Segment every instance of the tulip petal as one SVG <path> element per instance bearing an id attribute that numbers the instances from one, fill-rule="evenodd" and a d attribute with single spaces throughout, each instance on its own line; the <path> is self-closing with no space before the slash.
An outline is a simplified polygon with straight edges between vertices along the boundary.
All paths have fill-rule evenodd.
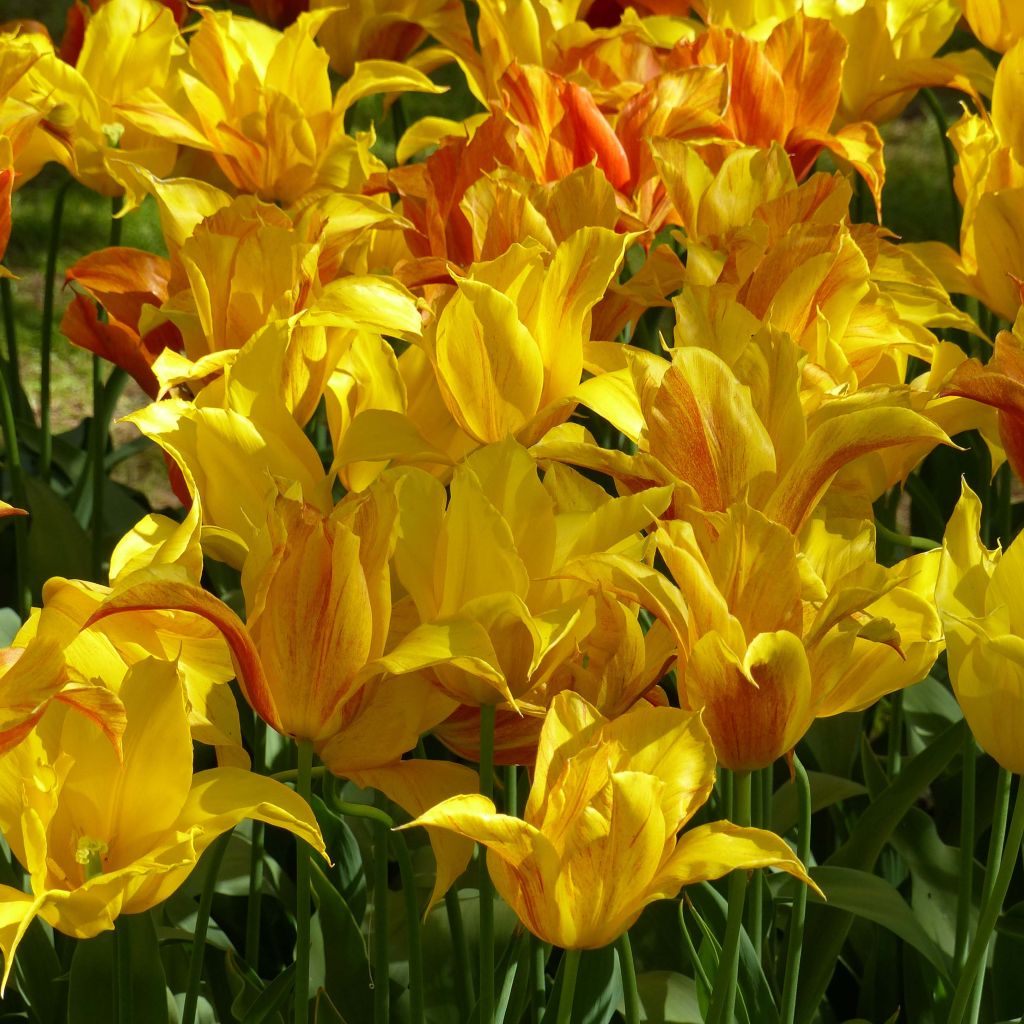
<path id="1" fill-rule="evenodd" d="M 365 769 L 347 774 L 358 786 L 376 788 L 412 816 L 422 815 L 446 800 L 472 792 L 480 784 L 477 773 L 466 767 L 452 763 L 416 759 L 401 761 L 389 766 Z M 425 914 L 443 897 L 466 868 L 472 853 L 472 843 L 448 829 L 429 827 L 428 831 L 437 866 L 433 890 Z"/>
<path id="2" fill-rule="evenodd" d="M 801 880 L 825 898 L 788 845 L 778 836 L 766 830 L 740 827 L 726 821 L 717 821 L 689 830 L 679 840 L 674 851 L 661 871 L 649 899 L 673 898 L 681 887 L 703 881 L 713 881 L 735 870 L 750 870 L 767 867 L 776 867 Z"/>

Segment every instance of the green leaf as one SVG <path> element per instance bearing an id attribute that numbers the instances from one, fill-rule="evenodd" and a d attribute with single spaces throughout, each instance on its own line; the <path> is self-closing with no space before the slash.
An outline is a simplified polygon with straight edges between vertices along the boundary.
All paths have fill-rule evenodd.
<path id="1" fill-rule="evenodd" d="M 294 985 L 295 964 L 293 963 L 287 967 L 269 984 L 264 988 L 260 996 L 248 1009 L 242 1019 L 242 1024 L 266 1024 L 266 1022 L 280 1018 L 279 1012 L 293 991 Z"/>
<path id="2" fill-rule="evenodd" d="M 25 480 L 30 514 L 27 545 L 30 585 L 34 594 L 40 593 L 44 582 L 54 576 L 87 579 L 90 574 L 90 562 L 91 554 L 89 537 L 79 524 L 67 503 L 47 485 L 38 479 L 29 477 Z"/>
<path id="3" fill-rule="evenodd" d="M 925 957 L 944 978 L 948 978 L 949 963 L 946 957 L 924 930 L 913 911 L 896 888 L 877 875 L 851 868 L 821 866 L 811 868 L 809 873 L 825 893 L 825 902 L 812 891 L 809 896 L 810 901 L 837 911 L 846 911 L 886 928 L 901 938 Z M 793 886 L 800 884 L 794 881 Z"/>
<path id="4" fill-rule="evenodd" d="M 608 946 L 597 950 L 584 950 L 581 954 L 571 1017 L 572 1024 L 608 1024 L 623 999 L 622 985 L 614 946 Z M 548 994 L 548 1002 L 541 1024 L 555 1024 L 562 985 L 564 958 L 559 967 L 554 984 Z"/>
<path id="5" fill-rule="evenodd" d="M 311 924 L 314 940 L 322 943 L 324 990 L 332 1003 L 345 1007 L 347 1013 L 356 1021 L 373 1019 L 373 996 L 367 948 L 359 927 L 347 905 L 318 863 L 311 864 L 311 880 L 317 908 Z"/>
<path id="6" fill-rule="evenodd" d="M 744 929 L 740 939 L 740 960 L 738 972 L 739 995 L 742 1006 L 737 1007 L 737 1015 L 753 1024 L 778 1024 L 778 1010 L 768 981 L 748 935 Z M 709 882 L 687 888 L 686 893 L 713 937 L 725 936 L 728 902 Z M 706 963 L 709 974 L 713 978 L 714 964 Z"/>
<path id="7" fill-rule="evenodd" d="M 317 995 L 314 1006 L 313 1015 L 314 1024 L 347 1024 L 345 1019 L 322 989 Z"/>
<path id="8" fill-rule="evenodd" d="M 169 1024 L 168 994 L 155 926 L 151 914 L 144 913 L 120 916 L 116 921 L 117 934 L 108 932 L 94 938 L 78 942 L 71 962 L 68 1024 L 96 1024 L 118 1020 L 117 971 L 116 957 L 126 951 L 130 964 L 131 990 L 131 1018 L 134 1024 Z"/>
<path id="9" fill-rule="evenodd" d="M 811 787 L 812 803 L 812 811 L 817 812 L 843 800 L 863 795 L 867 792 L 864 786 L 847 778 L 819 772 L 807 772 Z M 796 788 L 791 781 L 787 781 L 775 792 L 772 803 L 772 829 L 782 836 L 796 826 L 798 817 Z"/>
<path id="10" fill-rule="evenodd" d="M 847 842 L 828 859 L 827 866 L 851 868 L 871 872 L 882 849 L 900 822 L 921 794 L 942 771 L 962 748 L 965 725 L 959 722 L 949 728 L 922 752 L 906 762 L 901 772 L 872 802 L 858 820 Z M 828 910 L 818 905 L 810 905 L 807 912 L 806 934 L 814 936 L 814 942 L 805 945 L 798 1001 L 797 1020 L 804 1024 L 811 1024 L 820 1007 L 853 918 L 851 914 Z"/>
<path id="11" fill-rule="evenodd" d="M 0 647 L 10 646 L 15 636 L 22 625 L 21 620 L 17 612 L 12 608 L 8 607 L 0 608 Z"/>
<path id="12" fill-rule="evenodd" d="M 903 698 L 903 712 L 910 752 L 916 754 L 949 726 L 963 718 L 963 712 L 949 688 L 930 675 L 924 680 L 906 689 Z"/>
<path id="13" fill-rule="evenodd" d="M 663 971 L 651 971 L 638 975 L 637 983 L 641 1004 L 649 1024 L 702 1024 L 703 1016 L 698 1000 L 694 980 L 677 972 Z"/>

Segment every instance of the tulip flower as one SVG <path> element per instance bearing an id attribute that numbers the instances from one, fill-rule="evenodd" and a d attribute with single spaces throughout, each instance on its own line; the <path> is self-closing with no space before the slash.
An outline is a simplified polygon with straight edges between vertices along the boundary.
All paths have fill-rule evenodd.
<path id="1" fill-rule="evenodd" d="M 1024 746 L 1021 742 L 1024 724 L 1024 613 L 1017 562 L 1024 556 L 1024 544 L 1017 539 L 1004 551 L 987 549 L 980 540 L 981 501 L 964 482 L 962 493 L 945 532 L 935 599 L 945 630 L 950 680 L 963 712 L 980 746 L 1009 772 L 1024 774 Z"/>
<path id="2" fill-rule="evenodd" d="M 1024 278 L 1024 248 L 1016 231 L 1024 205 L 1024 160 L 1020 149 L 1018 112 L 1024 99 L 1024 41 L 1008 50 L 996 70 L 990 116 L 965 114 L 948 132 L 959 157 L 953 182 L 964 209 L 958 254 L 940 242 L 917 243 L 909 248 L 934 270 L 948 290 L 973 295 L 999 316 L 1012 322 L 1021 306 L 1020 280 Z"/>
<path id="3" fill-rule="evenodd" d="M 496 888 L 525 926 L 542 940 L 571 950 L 606 946 L 628 929 L 649 902 L 674 896 L 682 886 L 718 878 L 733 870 L 775 866 L 814 886 L 789 847 L 774 834 L 721 821 L 680 832 L 706 800 L 714 782 L 714 752 L 699 715 L 667 707 L 638 706 L 616 719 L 607 720 L 579 695 L 569 692 L 556 695 L 544 724 L 531 791 L 523 819 L 497 814 L 491 800 L 479 795 L 456 796 L 434 807 L 410 823 L 453 832 L 488 846 L 487 864 Z"/>
<path id="4" fill-rule="evenodd" d="M 1024 328 L 1024 321 L 1019 314 L 1013 332 L 1003 331 L 998 334 L 993 355 L 984 366 L 974 358 L 959 364 L 942 388 L 942 395 L 959 396 L 997 409 L 999 437 L 1009 463 L 1019 478 L 1024 478 L 1024 343 L 1020 340 Z"/>
<path id="5" fill-rule="evenodd" d="M 986 46 L 1001 53 L 1007 52 L 1024 37 L 1024 9 L 1012 0 L 960 0 L 964 16 L 975 35 Z"/>
<path id="6" fill-rule="evenodd" d="M 539 457 L 562 457 L 608 472 L 630 487 L 675 481 L 677 513 L 687 505 L 718 512 L 743 499 L 796 534 L 823 500 L 838 472 L 869 454 L 893 448 L 917 453 L 949 439 L 936 424 L 909 407 L 909 395 L 897 389 L 844 396 L 825 396 L 816 409 L 801 405 L 799 361 L 793 345 L 785 336 L 770 338 L 762 331 L 748 342 L 727 329 L 711 342 L 734 362 L 734 371 L 723 358 L 704 347 L 675 348 L 671 365 L 660 359 L 634 359 L 628 369 L 589 379 L 576 391 L 580 399 L 637 442 L 641 452 L 634 457 L 579 445 L 565 445 L 553 436 L 535 448 Z M 870 502 L 893 483 L 851 473 L 841 492 L 845 510 L 870 515 Z"/>
<path id="7" fill-rule="evenodd" d="M 442 485 L 421 471 L 405 470 L 398 485 L 399 535 L 395 551 L 395 574 L 405 590 L 419 620 L 376 664 L 394 676 L 431 669 L 443 691 L 465 704 L 517 706 L 517 700 L 549 678 L 559 665 L 572 657 L 586 629 L 586 590 L 553 580 L 567 560 L 595 551 L 629 551 L 638 542 L 638 532 L 668 503 L 669 489 L 663 488 L 613 500 L 572 473 L 553 473 L 542 485 L 533 458 L 513 440 L 480 448 L 456 468 L 447 503 Z"/>
<path id="8" fill-rule="evenodd" d="M 0 760 L 0 829 L 29 876 L 31 892 L 0 886 L 0 944 L 5 956 L 4 985 L 9 977 L 17 947 L 33 919 L 39 917 L 57 929 L 76 938 L 88 938 L 111 928 L 119 914 L 143 912 L 163 901 L 187 879 L 205 849 L 220 835 L 248 817 L 291 830 L 326 857 L 320 832 L 310 807 L 285 785 L 237 768 L 216 768 L 192 775 L 192 743 L 182 685 L 174 663 L 149 659 L 131 668 L 121 688 L 126 717 L 121 757 L 86 718 L 53 705 L 29 737 Z"/>
<path id="9" fill-rule="evenodd" d="M 137 126 L 132 117 L 137 102 L 177 102 L 176 75 L 184 65 L 185 49 L 173 12 L 156 0 L 108 0 L 89 19 L 74 67 L 59 59 L 48 40 L 35 36 L 38 58 L 4 100 L 6 109 L 36 108 L 41 115 L 40 126 L 16 160 L 16 167 L 30 177 L 45 161 L 56 160 L 64 164 L 74 176 L 94 190 L 107 195 L 123 195 L 127 183 L 114 165 L 118 159 L 131 161 L 157 174 L 169 173 L 177 155 L 177 143 L 149 126 Z"/>

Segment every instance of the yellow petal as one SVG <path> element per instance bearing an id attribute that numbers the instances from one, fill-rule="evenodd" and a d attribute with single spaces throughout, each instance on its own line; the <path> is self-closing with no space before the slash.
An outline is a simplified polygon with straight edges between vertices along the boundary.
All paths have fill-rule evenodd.
<path id="1" fill-rule="evenodd" d="M 754 828 L 741 828 L 725 820 L 699 826 L 684 833 L 657 880 L 655 893 L 650 894 L 651 899 L 674 897 L 682 886 L 717 879 L 733 870 L 750 870 L 767 867 L 776 867 L 803 881 L 824 898 L 820 890 L 807 874 L 802 864 L 783 840 L 771 832 Z"/>

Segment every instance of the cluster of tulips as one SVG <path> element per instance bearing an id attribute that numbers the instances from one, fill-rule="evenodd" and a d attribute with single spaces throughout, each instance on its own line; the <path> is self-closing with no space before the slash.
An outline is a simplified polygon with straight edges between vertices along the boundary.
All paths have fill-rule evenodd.
<path id="1" fill-rule="evenodd" d="M 581 952 L 616 945 L 617 1010 L 631 1024 L 642 1012 L 628 933 L 648 904 L 712 892 L 722 928 L 692 910 L 704 933 L 684 981 L 711 1024 L 814 1021 L 850 924 L 849 907 L 811 908 L 841 867 L 870 874 L 889 835 L 955 755 L 975 786 L 975 742 L 959 724 L 923 746 L 907 739 L 898 696 L 947 657 L 950 683 L 977 743 L 1001 765 L 982 897 L 966 883 L 949 967 L 934 988 L 935 1020 L 978 1020 L 993 932 L 1011 882 L 1024 828 L 1024 799 L 1008 814 L 1013 774 L 1024 771 L 1024 542 L 992 550 L 991 515 L 1005 546 L 1012 539 L 1013 477 L 1004 469 L 981 501 L 966 485 L 941 541 L 901 533 L 900 490 L 933 452 L 975 446 L 997 468 L 1024 469 L 1024 319 L 1012 329 L 1024 286 L 1024 9 L 1011 0 L 636 0 L 303 0 L 251 1 L 253 18 L 174 0 L 75 0 L 59 47 L 36 22 L 8 23 L 0 36 L 0 255 L 10 237 L 12 195 L 49 163 L 115 203 L 114 230 L 141 205 L 157 209 L 166 256 L 114 244 L 74 263 L 61 333 L 95 355 L 93 529 L 101 536 L 110 396 L 129 374 L 151 400 L 127 418 L 162 450 L 181 514 L 147 514 L 100 559 L 92 581 L 55 577 L 29 596 L 27 475 L 54 473 L 47 395 L 31 460 L 19 456 L 16 352 L 1 367 L 6 480 L 23 625 L 0 657 L 0 827 L 11 856 L 0 899 L 4 981 L 40 1013 L 20 957 L 55 933 L 86 941 L 166 903 L 207 854 L 192 910 L 187 984 L 170 987 L 178 1020 L 223 1014 L 210 973 L 217 876 L 236 825 L 252 863 L 245 942 L 225 940 L 270 1011 L 296 1021 L 362 1020 L 362 996 L 331 997 L 329 913 L 361 925 L 333 883 L 340 823 L 361 818 L 376 839 L 370 866 L 372 1019 L 493 1021 L 582 1021 Z M 897 117 L 923 88 L 955 90 L 965 111 L 947 134 L 961 224 L 959 244 L 902 244 L 884 225 L 882 123 Z M 832 869 L 812 867 L 812 784 L 795 750 L 817 720 L 874 707 L 888 757 L 874 757 L 879 811 Z M 294 964 L 277 979 L 260 978 L 261 884 L 271 867 L 292 877 L 282 920 L 294 922 Z M 454 1016 L 433 1015 L 421 932 L 436 921 L 458 962 Z M 400 862 L 408 906 L 402 968 L 388 955 L 388 851 Z M 113 943 L 119 1021 L 142 1020 L 129 940 Z M 799 810 L 783 836 L 769 830 L 772 796 L 791 777 Z M 429 899 L 421 899 L 408 853 L 429 836 Z M 803 932 L 810 912 L 826 915 L 809 974 Z M 952 52 L 947 41 L 964 18 L 982 45 Z M 502 949 L 495 891 L 519 921 Z M 266 824 L 296 835 L 275 861 Z M 467 943 L 460 878 L 480 927 Z M 960 863 L 974 874 L 973 808 Z M 704 884 L 729 875 L 727 898 Z M 765 982 L 753 1005 L 751 970 Z"/>

